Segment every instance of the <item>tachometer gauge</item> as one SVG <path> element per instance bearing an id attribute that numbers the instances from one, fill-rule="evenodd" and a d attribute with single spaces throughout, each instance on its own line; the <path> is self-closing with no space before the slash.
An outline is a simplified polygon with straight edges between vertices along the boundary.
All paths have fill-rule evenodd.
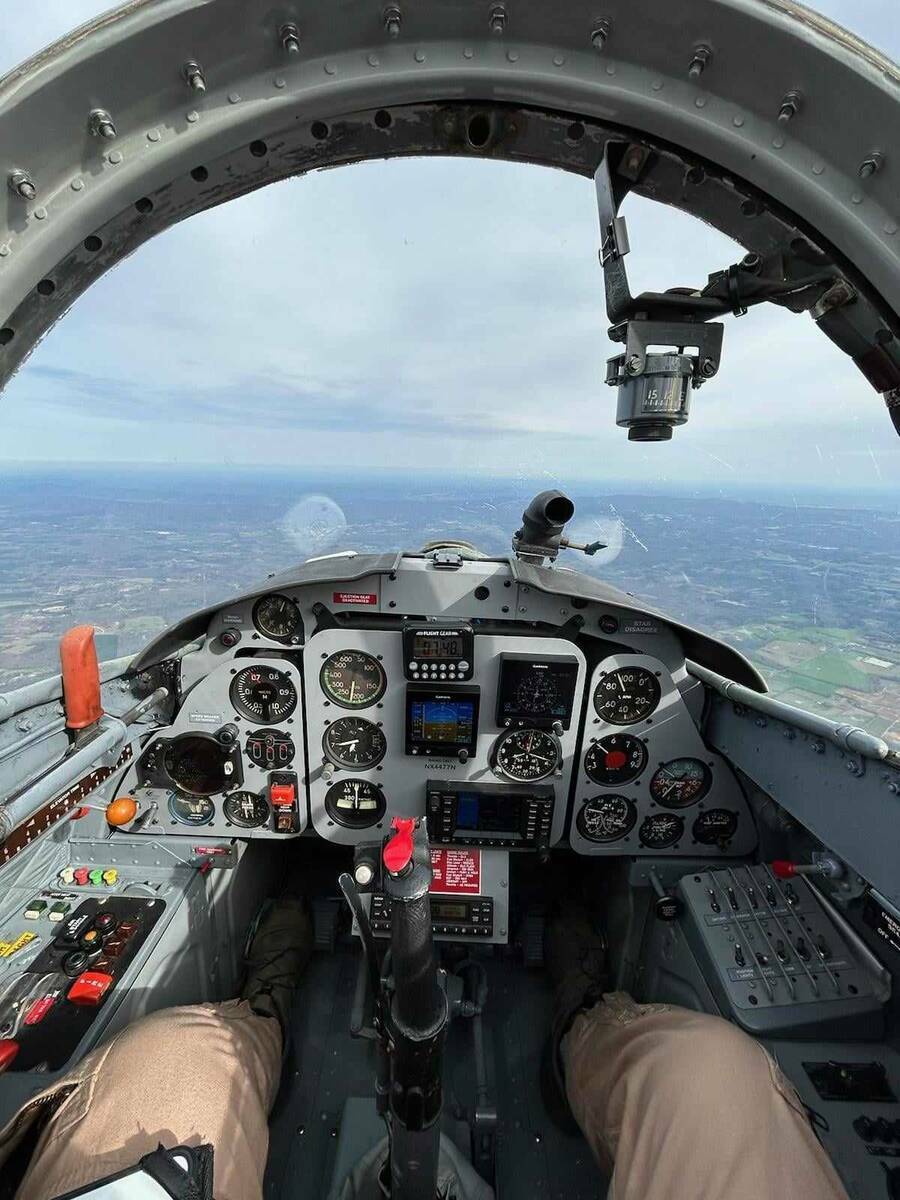
<path id="1" fill-rule="evenodd" d="M 676 809 L 685 808 L 703 798 L 711 788 L 712 778 L 709 768 L 700 760 L 692 758 L 678 758 L 662 764 L 650 779 L 649 790 L 652 796 L 657 803 L 667 808 Z"/>
<path id="2" fill-rule="evenodd" d="M 270 594 L 258 600 L 254 606 L 252 616 L 254 624 L 259 632 L 270 639 L 280 641 L 289 641 L 297 637 L 302 627 L 302 620 L 300 612 L 293 600 L 281 594 Z"/>
<path id="3" fill-rule="evenodd" d="M 576 822 L 577 829 L 586 840 L 597 843 L 610 843 L 620 840 L 630 833 L 637 821 L 637 809 L 633 802 L 617 793 L 598 796 L 588 800 L 577 815 Z"/>
<path id="4" fill-rule="evenodd" d="M 323 664 L 320 674 L 320 684 L 324 693 L 334 704 L 347 709 L 359 709 L 376 703 L 384 694 L 387 682 L 385 673 L 379 661 L 369 654 L 355 649 L 333 653 Z"/>
<path id="5" fill-rule="evenodd" d="M 718 845 L 724 848 L 731 841 L 738 827 L 738 814 L 734 811 L 719 808 L 707 810 L 699 815 L 692 826 L 692 837 L 699 843 L 705 845 Z"/>
<path id="6" fill-rule="evenodd" d="M 387 748 L 384 734 L 378 725 L 358 717 L 345 717 L 337 720 L 327 727 L 323 740 L 323 747 L 326 757 L 333 763 L 348 770 L 367 770 L 375 766 L 384 758 Z"/>
<path id="7" fill-rule="evenodd" d="M 591 745 L 584 758 L 584 771 L 592 781 L 603 786 L 621 786 L 634 780 L 644 769 L 647 762 L 648 754 L 645 743 L 630 734 L 611 734 Z"/>
<path id="8" fill-rule="evenodd" d="M 544 731 L 533 729 L 512 729 L 500 735 L 492 749 L 492 761 L 495 772 L 513 780 L 534 781 L 543 779 L 555 772 L 561 763 L 561 750 L 558 738 Z"/>
<path id="9" fill-rule="evenodd" d="M 229 794 L 225 799 L 223 805 L 223 812 L 226 819 L 234 825 L 243 828 L 257 828 L 266 823 L 270 814 L 270 808 L 266 799 L 261 795 L 247 791 L 237 791 Z"/>
<path id="10" fill-rule="evenodd" d="M 640 826 L 639 833 L 639 840 L 644 847 L 656 849 L 663 849 L 671 847 L 680 840 L 684 833 L 684 820 L 672 813 L 658 812 L 647 816 Z"/>
<path id="11" fill-rule="evenodd" d="M 654 712 L 660 701 L 661 691 L 659 681 L 652 672 L 642 667 L 621 667 L 602 676 L 594 691 L 593 702 L 598 716 L 605 722 L 616 725 L 631 725 L 646 719 Z"/>
<path id="12" fill-rule="evenodd" d="M 333 784 L 326 793 L 324 803 L 329 818 L 342 826 L 361 829 L 377 824 L 384 816 L 386 809 L 386 801 L 382 790 L 376 785 L 364 779 L 346 779 Z"/>
<path id="13" fill-rule="evenodd" d="M 172 793 L 169 798 L 168 805 L 169 813 L 173 820 L 179 823 L 194 826 L 208 824 L 213 820 L 215 813 L 215 806 L 212 800 L 206 797 L 188 797 Z"/>
<path id="14" fill-rule="evenodd" d="M 207 797 L 241 781 L 234 776 L 234 767 L 229 750 L 221 746 L 214 738 L 207 734 L 186 734 L 176 738 L 166 747 L 163 759 L 164 772 L 180 792 L 199 797 Z"/>
<path id="15" fill-rule="evenodd" d="M 297 693 L 291 678 L 285 673 L 272 667 L 250 666 L 239 671 L 233 679 L 230 690 L 231 701 L 235 709 L 245 717 L 262 724 L 271 724 L 287 718 L 293 713 L 298 701 Z"/>

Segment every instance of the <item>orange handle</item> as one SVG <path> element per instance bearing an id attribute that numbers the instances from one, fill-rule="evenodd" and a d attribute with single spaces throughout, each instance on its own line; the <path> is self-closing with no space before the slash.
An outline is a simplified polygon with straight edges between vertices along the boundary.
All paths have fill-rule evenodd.
<path id="1" fill-rule="evenodd" d="M 99 668 L 92 626 L 86 625 L 72 628 L 65 633 L 60 642 L 60 656 L 67 729 L 81 730 L 95 724 L 103 714 L 101 699 Z"/>

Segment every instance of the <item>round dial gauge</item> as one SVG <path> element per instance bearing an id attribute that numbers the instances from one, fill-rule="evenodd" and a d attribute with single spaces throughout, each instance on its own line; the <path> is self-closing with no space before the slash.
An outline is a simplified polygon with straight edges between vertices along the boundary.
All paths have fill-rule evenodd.
<path id="1" fill-rule="evenodd" d="M 733 837 L 738 827 L 738 814 L 730 810 L 717 808 L 707 810 L 699 815 L 692 826 L 692 837 L 699 843 L 705 845 L 727 845 Z"/>
<path id="2" fill-rule="evenodd" d="M 386 809 L 385 797 L 380 787 L 366 780 L 360 779 L 345 779 L 334 784 L 328 789 L 324 800 L 326 811 L 330 819 L 343 826 L 353 828 L 367 828 L 378 823 L 384 816 Z"/>
<path id="3" fill-rule="evenodd" d="M 631 735 L 622 733 L 609 735 L 590 746 L 584 760 L 584 771 L 592 781 L 603 786 L 619 786 L 629 783 L 642 773 L 647 763 L 648 754 L 645 743 Z"/>
<path id="4" fill-rule="evenodd" d="M 232 778 L 233 768 L 229 752 L 210 736 L 196 735 L 185 735 L 177 738 L 166 747 L 163 759 L 163 767 L 169 778 L 179 791 L 196 797 L 205 797 L 221 791 L 234 782 Z"/>
<path id="5" fill-rule="evenodd" d="M 298 636 L 302 626 L 302 620 L 300 612 L 293 600 L 281 594 L 271 594 L 258 600 L 254 606 L 252 616 L 254 624 L 259 632 L 270 639 L 281 641 L 288 641 Z"/>
<path id="6" fill-rule="evenodd" d="M 270 812 L 269 804 L 263 796 L 247 791 L 237 791 L 229 794 L 225 799 L 223 805 L 223 812 L 226 819 L 234 825 L 243 828 L 258 828 L 267 822 Z"/>
<path id="7" fill-rule="evenodd" d="M 528 781 L 537 781 L 553 774 L 561 762 L 561 750 L 558 740 L 551 734 L 544 731 L 531 729 L 514 729 L 501 734 L 494 746 L 493 759 L 495 770 L 510 779 Z"/>
<path id="8" fill-rule="evenodd" d="M 324 662 L 320 674 L 320 684 L 324 693 L 334 703 L 342 708 L 355 709 L 366 707 L 376 703 L 384 694 L 387 682 L 385 673 L 379 661 L 369 654 L 354 649 L 334 653 Z"/>
<path id="9" fill-rule="evenodd" d="M 711 788 L 712 778 L 709 768 L 700 760 L 692 758 L 678 758 L 662 764 L 652 776 L 649 785 L 650 793 L 657 803 L 667 808 L 676 809 L 684 808 L 702 799 Z"/>
<path id="10" fill-rule="evenodd" d="M 326 757 L 337 766 L 350 770 L 367 770 L 378 764 L 383 758 L 387 749 L 385 737 L 381 729 L 373 723 L 358 717 L 346 717 L 339 719 L 328 726 L 323 738 L 323 747 Z"/>
<path id="11" fill-rule="evenodd" d="M 576 822 L 578 830 L 585 839 L 597 843 L 610 843 L 625 837 L 633 828 L 637 819 L 637 810 L 632 801 L 616 793 L 598 796 L 588 800 L 577 815 Z"/>
<path id="12" fill-rule="evenodd" d="M 661 689 L 657 677 L 644 667 L 623 667 L 612 671 L 601 678 L 594 691 L 593 702 L 598 716 L 605 722 L 616 725 L 631 725 L 646 719 L 654 712 L 660 701 Z"/>
<path id="13" fill-rule="evenodd" d="M 669 848 L 679 841 L 684 833 L 684 822 L 682 818 L 667 812 L 661 812 L 648 815 L 642 823 L 639 830 L 639 839 L 642 845 L 649 848 L 658 849 Z"/>
<path id="14" fill-rule="evenodd" d="M 168 805 L 169 812 L 173 820 L 179 823 L 193 826 L 211 823 L 215 815 L 215 806 L 212 800 L 207 797 L 190 797 L 182 796 L 172 793 L 169 798 Z"/>
<path id="15" fill-rule="evenodd" d="M 298 701 L 297 693 L 291 678 L 284 672 L 268 666 L 249 666 L 239 671 L 232 681 L 230 692 L 231 701 L 236 710 L 249 719 L 262 724 L 271 724 L 287 718 L 293 713 Z"/>
<path id="16" fill-rule="evenodd" d="M 540 715 L 553 712 L 558 696 L 558 688 L 554 677 L 546 671 L 531 670 L 519 683 L 515 693 L 518 712 Z"/>

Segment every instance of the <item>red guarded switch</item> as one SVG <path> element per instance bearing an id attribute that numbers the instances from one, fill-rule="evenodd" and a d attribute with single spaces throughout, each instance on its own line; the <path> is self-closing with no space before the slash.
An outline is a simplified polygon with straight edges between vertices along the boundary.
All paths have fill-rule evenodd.
<path id="1" fill-rule="evenodd" d="M 56 995 L 52 994 L 47 994 L 38 999 L 32 1004 L 24 1018 L 23 1024 L 27 1026 L 32 1026 L 41 1022 L 56 1002 Z"/>
<path id="2" fill-rule="evenodd" d="M 113 977 L 106 973 L 98 971 L 85 971 L 74 982 L 68 993 L 68 999 L 71 1003 L 82 1006 L 98 1006 L 113 983 Z"/>
<path id="3" fill-rule="evenodd" d="M 413 853 L 413 832 L 416 826 L 416 819 L 396 817 L 392 821 L 392 828 L 396 831 L 384 847 L 383 854 L 384 865 L 391 874 L 396 875 L 406 870 L 412 861 Z"/>
<path id="4" fill-rule="evenodd" d="M 3 1038 L 0 1041 L 0 1074 L 2 1074 L 11 1064 L 17 1055 L 20 1047 L 18 1042 L 13 1039 Z"/>
<path id="5" fill-rule="evenodd" d="M 296 802 L 296 790 L 293 783 L 273 783 L 270 788 L 270 798 L 271 804 L 275 807 L 293 807 Z"/>

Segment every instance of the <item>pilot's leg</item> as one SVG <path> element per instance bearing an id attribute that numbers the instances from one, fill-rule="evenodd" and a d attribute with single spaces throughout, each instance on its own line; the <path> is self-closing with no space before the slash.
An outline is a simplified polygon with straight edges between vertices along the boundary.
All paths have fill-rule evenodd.
<path id="1" fill-rule="evenodd" d="M 277 1091 L 281 1069 L 282 1027 L 292 992 L 308 956 L 312 942 L 308 919 L 296 905 L 276 906 L 261 924 L 251 948 L 247 983 L 241 1000 L 162 1010 L 138 1021 L 86 1057 L 72 1075 L 73 1089 L 54 1113 L 41 1134 L 16 1200 L 48 1200 L 127 1168 L 159 1146 L 210 1144 L 214 1147 L 214 1183 L 216 1200 L 260 1200 L 268 1146 L 267 1117 Z"/>
<path id="2" fill-rule="evenodd" d="M 795 1200 L 846 1200 L 845 1190 L 813 1131 L 798 1096 L 763 1047 L 724 1019 L 671 1006 L 639 1005 L 623 993 L 615 993 L 577 1015 L 561 1046 L 568 1103 L 602 1167 L 612 1174 L 609 1200 L 754 1200 L 789 1195 Z"/>

